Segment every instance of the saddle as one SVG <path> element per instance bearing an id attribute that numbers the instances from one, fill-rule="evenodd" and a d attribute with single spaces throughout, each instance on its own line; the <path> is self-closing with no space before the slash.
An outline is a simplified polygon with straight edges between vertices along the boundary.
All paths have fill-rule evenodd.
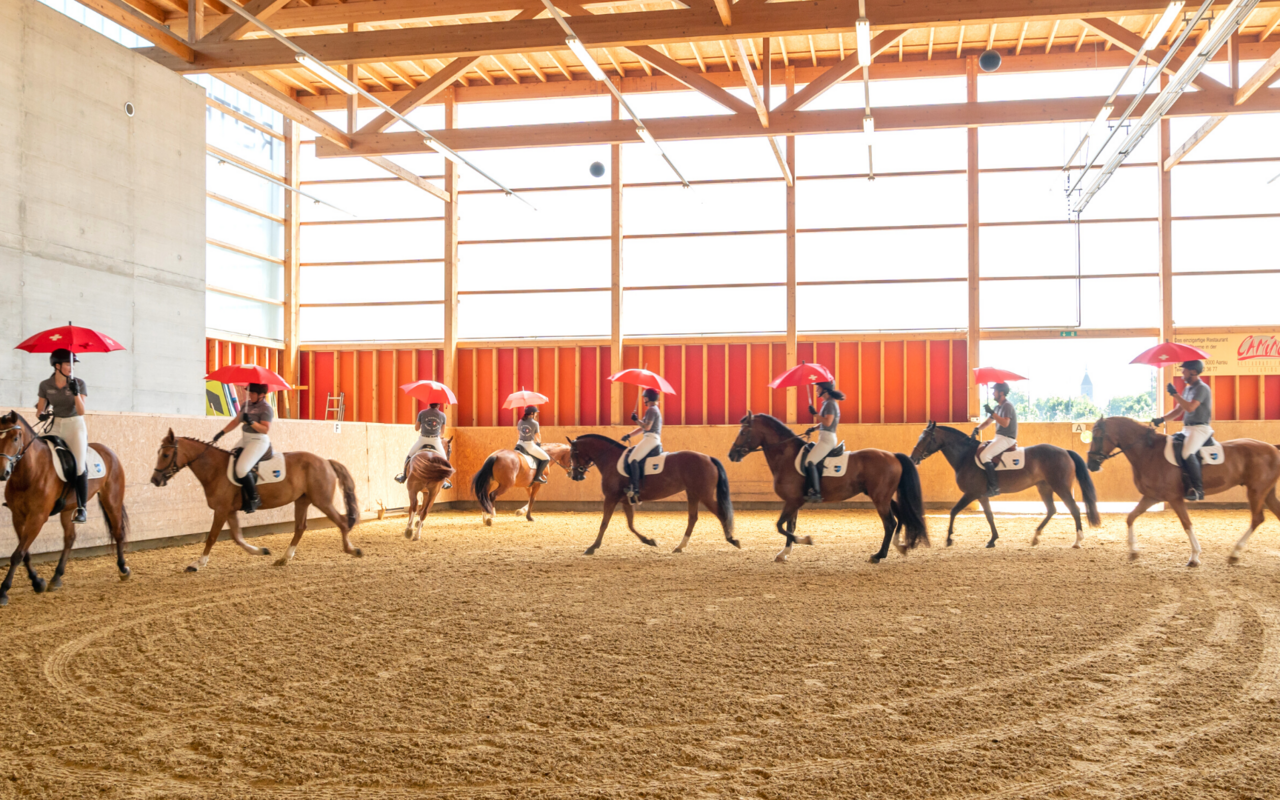
<path id="1" fill-rule="evenodd" d="M 257 473 L 257 485 L 276 483 L 284 480 L 286 472 L 285 458 L 283 454 L 277 454 L 271 446 L 267 452 L 249 471 Z M 237 447 L 231 451 L 231 458 L 228 465 L 227 479 L 233 484 L 240 487 L 241 483 L 235 474 L 235 466 L 243 448 Z"/>
<path id="2" fill-rule="evenodd" d="M 829 474 L 835 476 L 844 475 L 847 471 L 847 463 L 852 451 L 846 451 L 845 444 L 842 440 L 822 459 L 817 462 L 820 476 Z M 816 443 L 810 442 L 802 447 L 795 462 L 795 466 L 798 473 L 805 474 L 804 464 Z"/>
<path id="3" fill-rule="evenodd" d="M 1026 462 L 1025 455 L 1025 449 L 1019 447 L 1015 445 L 999 454 L 992 460 L 997 471 L 1019 470 L 1024 468 Z M 985 468 L 980 456 L 989 445 L 989 441 L 980 444 L 975 454 L 975 462 L 979 468 Z"/>
<path id="4" fill-rule="evenodd" d="M 1217 443 L 1211 435 L 1195 454 L 1200 459 L 1202 466 L 1221 465 L 1225 463 L 1225 450 L 1222 444 Z M 1179 466 L 1177 458 L 1185 441 L 1185 432 L 1179 432 L 1167 438 L 1165 449 L 1165 457 L 1169 463 Z"/>
<path id="5" fill-rule="evenodd" d="M 663 470 L 668 453 L 664 453 L 660 444 L 641 460 L 641 477 L 660 474 Z M 626 449 L 618 460 L 616 468 L 619 474 L 625 477 L 629 475 L 627 468 L 627 461 L 635 446 Z"/>
<path id="6" fill-rule="evenodd" d="M 537 467 L 537 460 L 533 456 L 523 449 L 522 445 L 518 444 L 514 450 L 523 460 L 528 468 L 532 471 L 536 471 Z"/>
<path id="7" fill-rule="evenodd" d="M 67 482 L 66 476 L 76 476 L 76 470 L 74 456 L 66 443 L 60 436 L 51 435 L 40 436 L 51 448 L 55 454 L 54 463 L 55 472 L 60 480 Z M 106 473 L 105 463 L 99 453 L 92 447 L 88 447 L 86 455 L 86 473 L 89 480 L 104 478 Z"/>

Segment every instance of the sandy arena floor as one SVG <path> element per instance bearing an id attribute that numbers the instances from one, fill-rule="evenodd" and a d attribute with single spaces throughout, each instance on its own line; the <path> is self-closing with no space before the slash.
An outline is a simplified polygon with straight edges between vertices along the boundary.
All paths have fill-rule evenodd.
<path id="1" fill-rule="evenodd" d="M 197 555 L 195 546 L 132 554 L 133 580 L 119 583 L 109 557 L 73 561 L 63 590 L 38 597 L 22 577 L 0 615 L 3 721 L 0 726 L 0 797 L 237 798 L 640 798 L 1006 797 L 1276 798 L 1280 793 L 1280 524 L 1269 518 L 1239 568 L 1226 566 L 1227 553 L 1244 526 L 1244 512 L 1198 511 L 1205 566 L 1188 571 L 1186 541 L 1172 514 L 1149 515 L 1139 525 L 1142 559 L 1127 562 L 1122 518 L 1111 516 L 1074 551 L 1069 517 L 1055 519 L 1038 549 L 1028 546 L 1035 517 L 1001 517 L 1001 546 L 985 551 L 985 520 L 962 517 L 955 547 L 920 550 L 873 565 L 865 559 L 879 545 L 878 522 L 867 512 L 802 513 L 800 530 L 818 538 L 783 566 L 772 561 L 780 544 L 767 511 L 738 514 L 742 551 L 726 545 L 713 518 L 704 515 L 686 554 L 669 554 L 683 528 L 683 514 L 643 513 L 639 528 L 660 541 L 656 551 L 637 543 L 618 516 L 596 557 L 581 555 L 594 536 L 598 514 L 546 513 L 532 526 L 507 516 L 485 529 L 474 514 L 435 514 L 417 544 L 402 539 L 403 519 L 364 523 L 353 536 L 366 558 L 343 556 L 333 530 L 308 533 L 293 564 L 282 570 L 223 541 L 199 575 L 180 572 Z M 930 516 L 936 544 L 945 538 L 945 517 Z M 255 539 L 280 552 L 285 535 Z"/>

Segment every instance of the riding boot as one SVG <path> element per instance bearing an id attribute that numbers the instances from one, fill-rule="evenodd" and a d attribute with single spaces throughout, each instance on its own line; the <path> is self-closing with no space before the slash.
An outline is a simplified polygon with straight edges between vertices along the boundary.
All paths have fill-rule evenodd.
<path id="1" fill-rule="evenodd" d="M 984 466 L 986 474 L 987 484 L 987 497 L 993 497 L 998 495 L 1002 492 L 999 487 L 996 466 L 994 462 L 987 462 Z"/>
<path id="2" fill-rule="evenodd" d="M 404 468 L 401 474 L 395 476 L 395 482 L 403 484 L 406 482 L 409 471 L 409 466 L 413 456 L 409 456 L 405 460 Z"/>
<path id="3" fill-rule="evenodd" d="M 818 503 L 824 502 L 821 492 L 820 483 L 821 485 L 820 466 L 816 463 L 810 463 L 805 466 L 808 486 L 804 501 Z"/>
<path id="4" fill-rule="evenodd" d="M 1189 483 L 1185 496 L 1187 501 L 1201 501 L 1205 497 L 1203 488 L 1202 473 L 1202 465 L 1198 454 L 1193 454 L 1191 457 L 1184 459 L 1183 465 L 1185 474 Z"/>
<path id="5" fill-rule="evenodd" d="M 640 488 L 643 464 L 639 461 L 633 461 L 627 464 L 627 469 L 630 480 L 630 484 L 627 493 L 630 504 L 634 506 L 640 504 Z"/>
<path id="6" fill-rule="evenodd" d="M 1187 460 L 1183 457 L 1181 449 L 1181 442 L 1175 438 L 1173 450 L 1174 457 L 1180 472 L 1185 499 L 1193 499 L 1194 490 L 1192 487 L 1189 468 L 1187 464 Z"/>
<path id="7" fill-rule="evenodd" d="M 546 484 L 547 480 L 544 474 L 545 469 L 549 465 L 549 461 L 544 459 L 536 459 L 537 465 L 532 481 L 534 483 Z"/>
<path id="8" fill-rule="evenodd" d="M 260 506 L 261 500 L 256 485 L 258 475 L 252 470 L 241 479 L 242 493 L 242 511 L 247 514 L 254 513 Z"/>
<path id="9" fill-rule="evenodd" d="M 73 523 L 85 523 L 87 520 L 86 506 L 88 493 L 87 481 L 88 482 L 87 472 L 76 475 L 74 482 L 74 486 L 77 502 L 77 508 L 72 519 Z"/>

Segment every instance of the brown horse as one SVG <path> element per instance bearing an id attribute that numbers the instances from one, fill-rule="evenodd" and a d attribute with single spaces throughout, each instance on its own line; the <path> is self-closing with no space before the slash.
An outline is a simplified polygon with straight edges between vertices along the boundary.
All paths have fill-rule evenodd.
<path id="1" fill-rule="evenodd" d="M 422 526 L 433 505 L 442 484 L 456 472 L 449 461 L 452 447 L 452 437 L 444 442 L 446 450 L 445 454 L 441 454 L 432 449 L 425 448 L 414 454 L 407 469 L 406 484 L 410 501 L 407 525 L 404 534 L 406 538 L 415 541 L 419 540 Z M 419 504 L 419 494 L 425 494 L 425 501 Z"/>
<path id="2" fill-rule="evenodd" d="M 1181 468 L 1167 461 L 1164 454 L 1167 437 L 1147 424 L 1124 417 L 1108 417 L 1095 422 L 1088 464 L 1090 470 L 1099 471 L 1104 461 L 1122 452 L 1130 462 L 1134 483 L 1142 497 L 1127 519 L 1128 540 L 1131 560 L 1138 558 L 1134 526 L 1136 519 L 1154 504 L 1166 501 L 1178 516 L 1190 542 L 1191 556 L 1187 567 L 1199 567 L 1201 550 L 1187 511 Z M 1280 519 L 1280 503 L 1275 492 L 1275 485 L 1280 476 L 1280 452 L 1274 445 L 1251 439 L 1237 439 L 1223 442 L 1224 464 L 1203 466 L 1203 482 L 1206 495 L 1219 493 L 1238 486 L 1245 486 L 1251 514 L 1250 526 L 1232 550 L 1227 563 L 1238 564 L 1250 535 L 1264 522 L 1264 504 Z"/>
<path id="3" fill-rule="evenodd" d="M 673 451 L 667 455 L 663 472 L 642 478 L 640 500 L 659 500 L 680 492 L 686 492 L 688 507 L 688 523 L 682 541 L 672 552 L 681 553 L 689 540 L 698 517 L 699 502 L 713 513 L 721 523 L 726 541 L 738 548 L 741 544 L 733 537 L 734 517 L 727 475 L 721 463 L 717 459 L 692 451 Z M 583 480 L 588 469 L 594 464 L 599 467 L 603 497 L 603 517 L 597 538 L 584 554 L 591 555 L 598 549 L 616 507 L 623 499 L 630 484 L 629 477 L 619 474 L 616 467 L 627 446 L 599 434 L 585 434 L 570 441 L 571 478 L 576 481 Z M 656 541 L 640 534 L 634 527 L 634 510 L 630 503 L 622 502 L 629 529 L 645 544 L 656 547 Z"/>
<path id="4" fill-rule="evenodd" d="M 495 513 L 494 500 L 511 488 L 525 488 L 528 492 L 528 503 L 516 512 L 516 516 L 524 515 L 527 521 L 534 521 L 531 512 L 534 500 L 543 484 L 533 482 L 534 469 L 529 468 L 526 459 L 514 450 L 502 449 L 491 454 L 473 478 L 472 489 L 481 506 L 483 523 L 491 526 Z M 555 443 L 540 445 L 554 463 L 567 471 L 570 469 L 569 446 Z"/>
<path id="5" fill-rule="evenodd" d="M 10 559 L 9 569 L 0 587 L 0 607 L 8 604 L 8 594 L 19 561 L 24 565 L 36 593 L 60 588 L 70 552 L 76 539 L 76 529 L 71 520 L 76 509 L 73 486 L 58 479 L 54 469 L 54 451 L 17 412 L 11 411 L 0 418 L 0 456 L 5 462 L 0 474 L 0 480 L 5 481 L 5 505 L 10 508 L 18 544 Z M 129 579 L 131 572 L 124 559 L 124 547 L 128 526 L 128 517 L 124 504 L 126 480 L 121 462 L 111 449 L 102 444 L 92 443 L 88 446 L 99 453 L 106 467 L 105 477 L 88 480 L 88 498 L 97 495 L 116 547 L 117 564 L 121 580 Z M 51 581 L 47 583 L 37 575 L 30 562 L 30 547 L 61 502 L 62 508 L 60 517 L 64 535 L 64 547 Z"/>
<path id="6" fill-rule="evenodd" d="M 307 526 L 307 509 L 313 503 L 340 529 L 344 552 L 360 558 L 364 553 L 350 544 L 349 533 L 360 517 L 353 478 L 343 464 L 303 451 L 285 453 L 286 476 L 280 483 L 258 484 L 263 509 L 278 508 L 293 502 L 295 509 L 295 533 L 286 553 L 275 562 L 275 566 L 284 566 L 290 561 Z M 160 445 L 151 483 L 161 488 L 182 469 L 189 467 L 204 488 L 208 505 L 214 512 L 214 519 L 202 555 L 185 569 L 189 572 L 196 572 L 207 564 L 211 550 L 225 524 L 229 524 L 233 540 L 248 553 L 255 555 L 270 555 L 269 549 L 251 546 L 244 540 L 236 512 L 241 508 L 242 490 L 227 479 L 228 467 L 232 454 L 211 443 L 187 437 L 175 437 L 171 428 Z M 335 489 L 340 483 L 347 512 L 345 517 L 338 513 L 333 500 Z"/>
<path id="7" fill-rule="evenodd" d="M 904 455 L 877 449 L 864 449 L 852 452 L 844 475 L 822 477 L 821 492 L 827 502 L 841 501 L 865 492 L 872 501 L 885 526 L 881 548 L 869 558 L 872 563 L 877 563 L 887 556 L 891 537 L 901 554 L 921 543 L 929 545 L 920 481 L 914 464 Z M 741 421 L 740 431 L 729 453 L 729 458 L 736 463 L 753 451 L 762 451 L 773 475 L 775 492 L 785 503 L 776 525 L 778 532 L 786 538 L 785 547 L 774 559 L 785 563 L 794 543 L 812 544 L 812 537 L 795 537 L 796 520 L 806 492 L 805 478 L 794 466 L 805 441 L 779 420 L 769 415 L 748 413 Z M 898 544 L 897 537 L 902 527 L 906 527 L 906 545 Z M 899 501 L 892 500 L 896 492 Z"/>
<path id="8" fill-rule="evenodd" d="M 1031 542 L 1032 546 L 1038 545 L 1041 532 L 1056 513 L 1054 494 L 1058 495 L 1067 506 L 1075 523 L 1076 539 L 1072 548 L 1080 548 L 1084 535 L 1079 507 L 1072 496 L 1073 482 L 1079 482 L 1090 528 L 1098 528 L 1101 524 L 1096 492 L 1084 460 L 1078 453 L 1048 444 L 1040 444 L 1025 448 L 1025 466 L 1019 470 L 1004 470 L 996 473 L 1002 493 L 1010 493 L 1036 487 L 1046 507 L 1047 515 L 1037 527 Z M 955 517 L 977 499 L 981 505 L 991 530 L 991 537 L 985 547 L 994 548 L 998 536 L 988 496 L 986 472 L 974 462 L 979 442 L 961 431 L 930 421 L 913 450 L 911 458 L 917 465 L 933 453 L 941 451 L 955 472 L 955 480 L 964 495 L 951 510 L 946 546 L 951 547 Z"/>

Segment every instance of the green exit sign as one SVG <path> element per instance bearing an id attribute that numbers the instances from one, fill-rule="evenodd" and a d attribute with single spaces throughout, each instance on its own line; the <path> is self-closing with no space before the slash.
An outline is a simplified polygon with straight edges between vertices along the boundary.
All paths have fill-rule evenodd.
<path id="1" fill-rule="evenodd" d="M 1077 331 L 1060 331 L 1060 337 L 1068 338 L 1072 338 L 1077 337 Z"/>

